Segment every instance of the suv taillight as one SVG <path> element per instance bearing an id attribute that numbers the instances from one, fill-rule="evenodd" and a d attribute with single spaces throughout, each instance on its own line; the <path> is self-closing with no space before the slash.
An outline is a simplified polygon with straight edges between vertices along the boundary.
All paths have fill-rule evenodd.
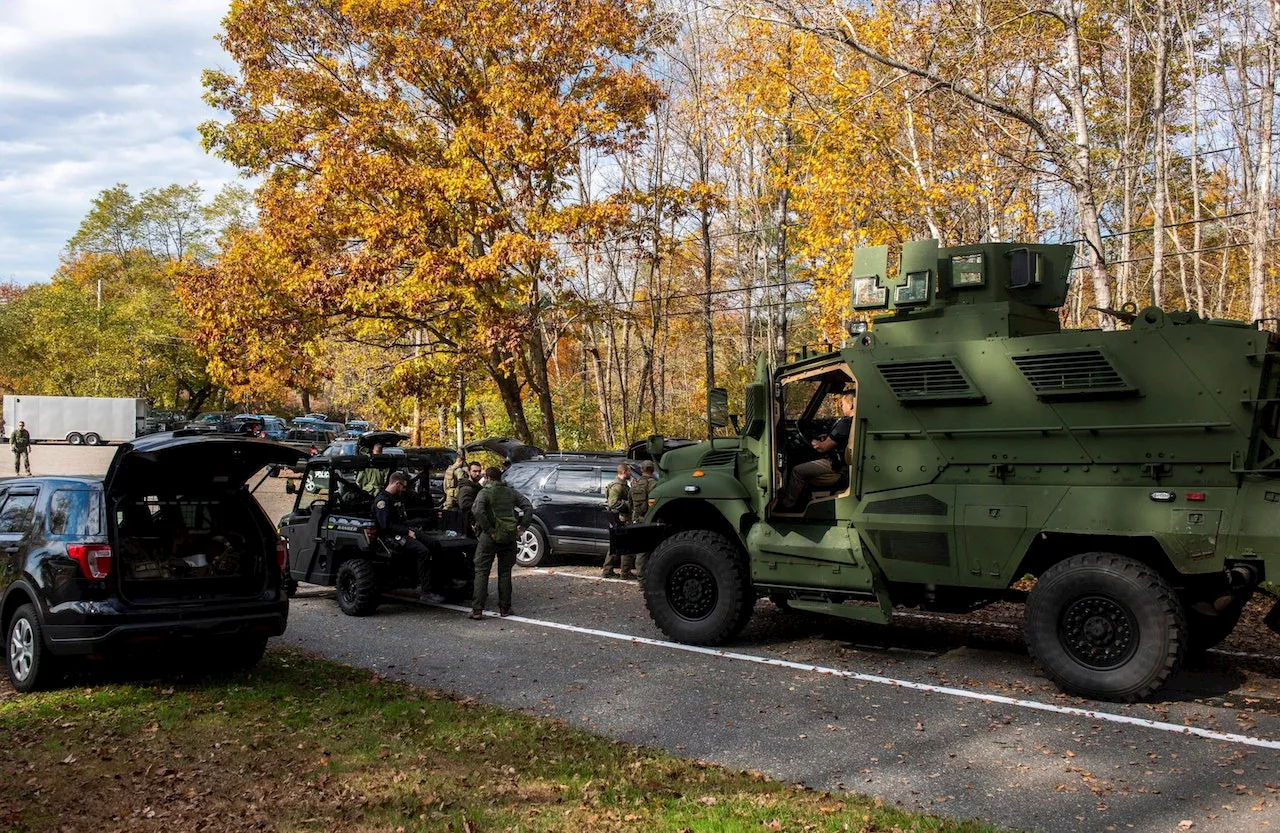
<path id="1" fill-rule="evenodd" d="M 67 554 L 78 563 L 84 577 L 92 581 L 101 581 L 106 579 L 110 573 L 112 562 L 112 550 L 108 544 L 67 544 Z"/>
<path id="2" fill-rule="evenodd" d="M 283 571 L 287 565 L 288 559 L 288 544 L 283 538 L 277 539 L 277 559 L 279 568 Z"/>

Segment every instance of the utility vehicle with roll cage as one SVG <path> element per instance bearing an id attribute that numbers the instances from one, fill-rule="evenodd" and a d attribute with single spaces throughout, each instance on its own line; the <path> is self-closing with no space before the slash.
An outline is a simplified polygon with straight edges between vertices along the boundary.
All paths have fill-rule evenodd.
<path id="1" fill-rule="evenodd" d="M 887 624 L 897 606 L 966 613 L 998 600 L 1026 600 L 1025 633 L 1031 656 L 1062 690 L 1097 699 L 1135 700 L 1157 691 L 1177 672 L 1188 652 L 1205 650 L 1228 636 L 1260 582 L 1280 579 L 1280 340 L 1259 325 L 1134 306 L 1101 312 L 1121 324 L 1115 331 L 1062 329 L 1057 310 L 1066 298 L 1072 249 L 1068 246 L 992 244 L 939 248 L 936 240 L 905 244 L 897 277 L 889 277 L 884 246 L 857 251 L 852 279 L 853 313 L 882 313 L 837 350 L 772 369 L 759 362 L 739 434 L 665 452 L 647 523 L 615 530 L 615 551 L 652 552 L 643 574 L 646 603 L 658 627 L 677 641 L 714 645 L 742 630 L 759 595 L 789 608 Z M 839 394 L 855 392 L 856 414 L 840 472 L 812 485 L 803 502 L 785 511 L 778 500 L 791 469 L 811 457 L 810 441 L 832 427 Z M 1036 579 L 1028 594 L 1014 589 L 1028 575 Z M 1276 628 L 1278 604 L 1266 621 Z"/>
<path id="2" fill-rule="evenodd" d="M 336 587 L 339 607 L 347 615 L 364 616 L 374 613 L 383 594 L 393 589 L 418 587 L 417 557 L 402 551 L 378 532 L 374 520 L 374 498 L 395 470 L 410 474 L 409 486 L 401 495 L 407 514 L 407 523 L 419 531 L 418 540 L 434 551 L 433 588 L 427 588 L 455 598 L 470 593 L 476 541 L 471 537 L 467 520 L 459 510 L 436 509 L 430 485 L 430 458 L 397 450 L 398 454 L 316 456 L 307 461 L 298 486 L 288 480 L 286 488 L 296 494 L 294 509 L 279 522 L 280 532 L 288 547 L 286 588 L 292 596 L 300 582 Z"/>

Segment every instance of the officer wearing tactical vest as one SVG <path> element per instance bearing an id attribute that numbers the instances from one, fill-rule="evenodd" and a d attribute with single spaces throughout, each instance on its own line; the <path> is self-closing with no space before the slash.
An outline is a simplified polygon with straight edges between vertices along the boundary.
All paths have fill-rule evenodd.
<path id="1" fill-rule="evenodd" d="M 24 463 L 27 475 L 31 474 L 29 451 L 31 440 L 30 434 L 25 427 L 25 421 L 19 421 L 10 438 L 11 448 L 14 454 L 15 475 L 19 473 L 20 462 Z"/>
<path id="2" fill-rule="evenodd" d="M 455 461 L 447 467 L 443 475 L 442 485 L 445 497 L 444 508 L 455 508 L 457 504 L 457 494 L 458 486 L 462 479 L 459 474 L 464 474 L 467 467 L 465 453 L 460 451 L 456 456 Z"/>
<path id="3" fill-rule="evenodd" d="M 631 517 L 631 523 L 640 523 L 645 520 L 649 507 L 649 495 L 657 484 L 657 480 L 654 476 L 655 468 L 654 462 L 646 459 L 641 466 L 642 475 L 630 485 Z M 642 578 L 646 555 L 642 552 L 636 559 L 636 578 Z"/>
<path id="4" fill-rule="evenodd" d="M 478 494 L 472 507 L 472 513 L 478 534 L 475 562 L 475 585 L 470 619 L 483 620 L 483 610 L 488 597 L 489 574 L 496 556 L 498 564 L 498 596 L 500 617 L 512 614 L 512 589 L 511 574 L 515 564 L 517 540 L 533 516 L 533 507 L 529 500 L 502 481 L 502 469 L 490 466 L 485 473 L 488 483 Z"/>
<path id="5" fill-rule="evenodd" d="M 606 489 L 606 509 L 609 516 L 611 527 L 626 525 L 631 522 L 631 500 L 628 480 L 631 470 L 627 463 L 618 464 L 616 478 Z M 635 559 L 634 555 L 625 555 L 620 558 L 621 578 L 628 579 L 635 579 L 634 567 Z M 617 577 L 614 567 L 619 565 L 619 558 L 610 551 L 606 556 L 603 566 L 602 576 L 606 578 Z"/>

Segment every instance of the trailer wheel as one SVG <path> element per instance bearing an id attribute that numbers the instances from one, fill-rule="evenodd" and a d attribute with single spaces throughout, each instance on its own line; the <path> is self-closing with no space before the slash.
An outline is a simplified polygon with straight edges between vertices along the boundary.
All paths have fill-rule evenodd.
<path id="1" fill-rule="evenodd" d="M 1178 671 L 1186 651 L 1188 631 L 1183 609 L 1174 591 L 1155 570 L 1131 558 L 1111 553 L 1088 553 L 1069 558 L 1051 567 L 1038 580 L 1027 601 L 1025 618 L 1026 640 L 1030 653 L 1049 678 L 1063 690 L 1076 695 L 1100 700 L 1133 701 L 1156 692 Z"/>
<path id="2" fill-rule="evenodd" d="M 643 578 L 645 600 L 652 619 L 663 632 L 677 642 L 707 645 L 721 644 L 740 632 L 750 617 L 755 602 L 746 565 L 739 547 L 721 534 L 705 530 L 691 530 L 674 534 L 662 542 L 646 561 Z"/>
<path id="3" fill-rule="evenodd" d="M 84 435 L 85 444 L 89 446 L 98 446 L 102 444 L 101 437 L 96 433 L 91 432 Z"/>
<path id="4" fill-rule="evenodd" d="M 71 432 L 66 437 L 66 442 L 71 445 L 76 446 L 81 446 L 84 442 L 84 436 L 77 432 Z"/>

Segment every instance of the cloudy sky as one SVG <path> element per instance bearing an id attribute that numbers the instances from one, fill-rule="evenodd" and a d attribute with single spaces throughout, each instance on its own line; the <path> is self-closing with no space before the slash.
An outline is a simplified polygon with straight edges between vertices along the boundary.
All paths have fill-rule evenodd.
<path id="1" fill-rule="evenodd" d="M 213 40 L 230 0 L 0 0 L 0 281 L 45 281 L 58 266 L 60 252 L 97 193 L 118 183 L 127 184 L 135 194 L 149 187 L 198 182 L 210 193 L 237 177 L 235 170 L 201 150 L 196 126 L 217 115 L 201 101 L 200 72 L 209 67 L 229 68 L 232 62 Z"/>

